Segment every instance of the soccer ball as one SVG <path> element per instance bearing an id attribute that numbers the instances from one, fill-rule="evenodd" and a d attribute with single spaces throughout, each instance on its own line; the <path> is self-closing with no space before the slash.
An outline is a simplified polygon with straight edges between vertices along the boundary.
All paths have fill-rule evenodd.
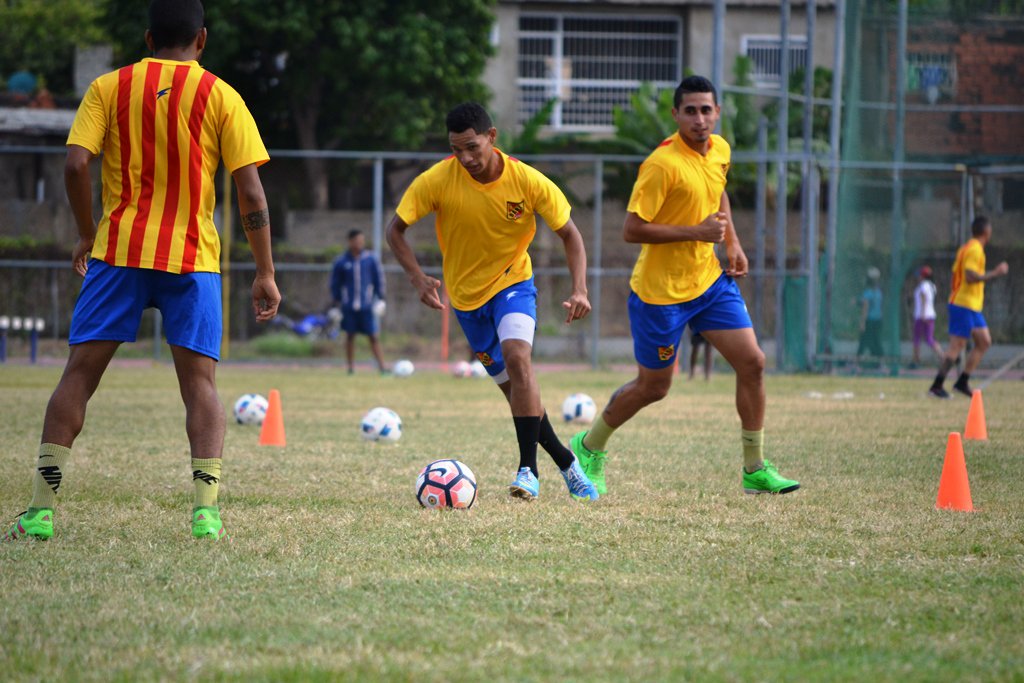
<path id="1" fill-rule="evenodd" d="M 263 395 L 249 393 L 241 396 L 234 405 L 233 410 L 233 414 L 235 419 L 238 424 L 247 425 L 262 425 L 268 409 L 268 401 Z"/>
<path id="2" fill-rule="evenodd" d="M 407 377 L 412 375 L 415 370 L 414 365 L 409 359 L 402 359 L 397 361 L 396 361 L 393 367 L 393 372 L 396 377 Z"/>
<path id="3" fill-rule="evenodd" d="M 416 484 L 416 498 L 424 508 L 448 508 L 469 509 L 475 501 L 477 492 L 477 485 L 475 476 L 469 467 L 457 460 L 451 459 L 441 459 L 428 464 L 419 474 Z"/>
<path id="4" fill-rule="evenodd" d="M 470 369 L 472 377 L 480 378 L 487 377 L 488 375 L 487 371 L 483 364 L 478 360 L 474 360 L 470 365 Z"/>
<path id="5" fill-rule="evenodd" d="M 402 435 L 402 421 L 398 414 L 392 410 L 384 407 L 376 407 L 368 412 L 362 419 L 360 429 L 363 438 L 370 441 L 398 441 Z"/>
<path id="6" fill-rule="evenodd" d="M 582 393 L 575 393 L 566 398 L 562 405 L 562 412 L 565 422 L 586 423 L 590 423 L 594 420 L 597 411 L 595 403 L 591 397 Z"/>
<path id="7" fill-rule="evenodd" d="M 472 369 L 469 363 L 464 360 L 460 360 L 453 366 L 452 371 L 453 376 L 457 378 L 464 378 L 472 376 Z"/>

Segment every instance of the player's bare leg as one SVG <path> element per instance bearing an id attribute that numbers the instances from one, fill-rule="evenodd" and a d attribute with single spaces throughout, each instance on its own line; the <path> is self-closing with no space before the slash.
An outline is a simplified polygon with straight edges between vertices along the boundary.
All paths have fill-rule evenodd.
<path id="1" fill-rule="evenodd" d="M 225 423 L 224 411 L 217 393 L 215 377 L 216 360 L 180 346 L 171 345 L 171 349 L 181 394 L 186 410 L 186 429 L 191 449 L 191 468 L 195 490 L 193 509 L 192 532 L 193 537 L 218 539 L 226 537 L 217 501 L 221 473 Z"/>
<path id="2" fill-rule="evenodd" d="M 33 495 L 28 507 L 2 537 L 7 540 L 29 537 L 45 539 L 53 536 L 53 515 L 57 494 L 63 480 L 64 469 L 70 457 L 72 445 L 84 425 L 87 403 L 95 392 L 104 373 L 120 342 L 114 341 L 91 341 L 73 345 L 62 376 L 47 405 L 36 467 L 33 477 Z"/>
<path id="3" fill-rule="evenodd" d="M 617 429 L 645 407 L 666 397 L 671 386 L 674 370 L 673 366 L 655 370 L 638 365 L 638 374 L 636 378 L 622 386 L 613 393 L 602 413 L 603 421 L 613 429 Z"/>
<path id="4" fill-rule="evenodd" d="M 708 330 L 701 334 L 717 349 L 736 372 L 736 405 L 744 431 L 758 431 L 763 429 L 766 402 L 764 380 L 765 357 L 757 342 L 756 336 L 752 328 L 730 330 Z"/>
<path id="5" fill-rule="evenodd" d="M 950 341 L 945 353 L 941 359 L 938 372 L 929 391 L 930 394 L 938 398 L 948 399 L 950 396 L 943 386 L 946 377 L 949 372 L 957 362 L 957 360 L 966 347 L 968 339 L 957 335 L 950 335 Z"/>
<path id="6" fill-rule="evenodd" d="M 372 352 L 378 366 L 378 370 L 383 373 L 386 369 L 384 363 L 382 349 L 378 335 L 368 335 Z"/>
<path id="7" fill-rule="evenodd" d="M 105 371 L 121 342 L 115 341 L 89 341 L 72 346 L 63 374 L 48 403 L 45 415 L 41 442 L 70 448 L 84 425 L 87 403 L 95 392 Z"/>
<path id="8" fill-rule="evenodd" d="M 346 348 L 345 346 L 348 374 L 354 374 L 354 361 L 355 339 L 355 333 L 346 333 Z"/>
<path id="9" fill-rule="evenodd" d="M 968 354 L 963 368 L 953 388 L 960 393 L 971 398 L 973 391 L 969 384 L 970 376 L 977 367 L 991 345 L 991 336 L 988 327 L 973 328 L 971 332 L 972 349 Z"/>
<path id="10" fill-rule="evenodd" d="M 186 429 L 193 458 L 220 458 L 223 448 L 225 425 L 224 410 L 217 393 L 215 376 L 216 360 L 183 347 L 171 345 L 171 350 L 179 383 L 180 392 L 186 409 Z"/>
<path id="11" fill-rule="evenodd" d="M 711 345 L 719 351 L 736 372 L 736 407 L 742 424 L 741 437 L 743 452 L 743 486 L 746 493 L 769 493 L 784 494 L 797 490 L 800 486 L 799 482 L 781 477 L 772 462 L 763 458 L 765 406 L 766 402 L 764 380 L 765 358 L 752 327 L 729 330 L 710 330 L 702 333 Z"/>

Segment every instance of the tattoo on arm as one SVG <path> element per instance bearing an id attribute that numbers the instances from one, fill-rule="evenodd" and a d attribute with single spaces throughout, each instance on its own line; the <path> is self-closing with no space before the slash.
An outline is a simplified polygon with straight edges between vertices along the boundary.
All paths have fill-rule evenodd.
<path id="1" fill-rule="evenodd" d="M 243 228 L 247 231 L 257 231 L 269 226 L 269 210 L 265 208 L 260 210 L 243 215 L 241 218 Z"/>

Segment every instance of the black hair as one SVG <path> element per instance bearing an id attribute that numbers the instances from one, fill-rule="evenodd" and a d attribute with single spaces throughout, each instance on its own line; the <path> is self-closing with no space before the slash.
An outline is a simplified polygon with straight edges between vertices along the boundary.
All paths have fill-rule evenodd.
<path id="1" fill-rule="evenodd" d="M 204 10 L 201 0 L 152 0 L 149 7 L 149 29 L 153 42 L 154 49 L 185 47 L 191 43 L 204 25 Z"/>
<path id="2" fill-rule="evenodd" d="M 977 216 L 973 221 L 971 226 L 972 236 L 977 237 L 982 236 L 985 232 L 990 223 L 989 219 L 985 216 Z"/>
<path id="3" fill-rule="evenodd" d="M 356 237 L 363 234 L 363 231 L 359 229 L 351 229 L 348 233 L 348 239 L 351 240 Z"/>
<path id="4" fill-rule="evenodd" d="M 685 78 L 676 89 L 673 100 L 675 109 L 679 109 L 680 105 L 685 94 L 698 93 L 712 93 L 713 103 L 718 104 L 716 90 L 712 82 L 703 76 L 693 75 Z"/>
<path id="5" fill-rule="evenodd" d="M 475 102 L 466 102 L 456 106 L 447 114 L 446 125 L 448 133 L 460 133 L 470 129 L 479 134 L 483 134 L 490 130 L 493 126 L 492 120 L 482 105 Z"/>

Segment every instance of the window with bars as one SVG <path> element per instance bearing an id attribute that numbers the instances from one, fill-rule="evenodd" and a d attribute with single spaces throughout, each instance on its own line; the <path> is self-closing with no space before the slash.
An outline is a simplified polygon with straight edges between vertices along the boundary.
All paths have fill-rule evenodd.
<path id="1" fill-rule="evenodd" d="M 751 60 L 753 66 L 751 76 L 755 84 L 760 87 L 778 87 L 780 81 L 782 48 L 781 37 L 777 35 L 744 35 L 741 40 L 741 52 Z M 790 35 L 789 42 L 790 75 L 807 65 L 807 50 L 806 37 Z"/>
<path id="2" fill-rule="evenodd" d="M 519 96 L 518 121 L 522 123 L 529 119 L 552 98 L 558 99 L 550 121 L 551 128 L 563 130 L 608 130 L 612 125 L 612 113 L 615 105 L 628 107 L 630 97 L 643 82 L 650 82 L 659 88 L 675 87 L 682 76 L 682 53 L 681 22 L 678 17 L 531 13 L 521 15 L 519 20 L 517 85 Z"/>

